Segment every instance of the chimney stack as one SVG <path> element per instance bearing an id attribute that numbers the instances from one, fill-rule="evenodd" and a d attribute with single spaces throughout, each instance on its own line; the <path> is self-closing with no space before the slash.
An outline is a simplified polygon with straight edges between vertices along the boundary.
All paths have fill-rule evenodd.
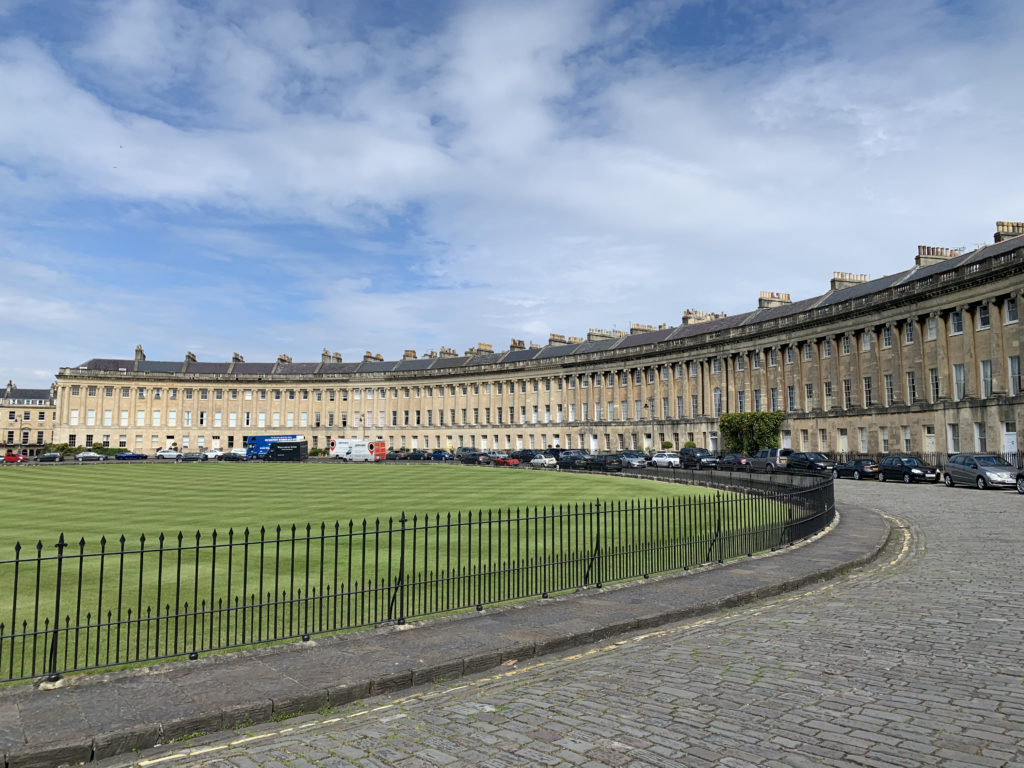
<path id="1" fill-rule="evenodd" d="M 1012 238 L 1024 235 L 1024 222 L 996 221 L 996 232 L 994 236 L 994 242 L 999 243 Z"/>
<path id="2" fill-rule="evenodd" d="M 766 291 L 761 291 L 759 299 L 758 308 L 761 309 L 777 307 L 787 305 L 791 303 L 791 298 L 789 293 L 772 292 Z"/>
<path id="3" fill-rule="evenodd" d="M 950 248 L 927 246 L 919 245 L 915 264 L 918 268 L 940 263 L 958 254 L 956 250 Z"/>
<path id="4" fill-rule="evenodd" d="M 857 274 L 845 272 L 834 272 L 830 289 L 833 291 L 839 290 L 867 282 L 868 278 L 868 274 Z"/>

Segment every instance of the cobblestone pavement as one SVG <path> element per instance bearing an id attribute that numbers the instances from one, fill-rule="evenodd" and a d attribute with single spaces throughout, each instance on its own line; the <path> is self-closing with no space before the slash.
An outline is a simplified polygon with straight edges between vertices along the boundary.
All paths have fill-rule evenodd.
<path id="1" fill-rule="evenodd" d="M 899 526 L 883 557 L 863 570 L 796 593 L 562 655 L 551 656 L 476 678 L 436 684 L 391 697 L 381 697 L 336 711 L 192 739 L 99 765 L 177 765 L 254 768 L 323 766 L 391 768 L 553 766 L 848 766 L 1024 766 L 1024 572 L 1024 497 L 1008 492 L 839 480 L 838 500 L 884 511 Z"/>

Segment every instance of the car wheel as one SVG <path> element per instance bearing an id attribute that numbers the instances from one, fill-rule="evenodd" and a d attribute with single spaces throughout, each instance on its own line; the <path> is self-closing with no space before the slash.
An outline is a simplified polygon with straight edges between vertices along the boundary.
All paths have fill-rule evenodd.
<path id="1" fill-rule="evenodd" d="M 878 481 L 881 482 L 885 482 L 886 480 L 884 473 L 884 472 L 880 471 L 878 474 Z"/>
<path id="2" fill-rule="evenodd" d="M 182 463 L 182 459 L 180 458 L 175 459 L 176 463 Z"/>
<path id="3" fill-rule="evenodd" d="M 912 480 L 911 476 L 908 474 L 904 474 L 902 478 L 903 483 L 905 484 L 909 484 L 913 481 Z"/>
<path id="4" fill-rule="evenodd" d="M 771 474 L 774 472 L 774 466 L 770 463 L 766 465 L 765 470 L 766 473 Z"/>
<path id="5" fill-rule="evenodd" d="M 948 487 L 952 488 L 955 485 L 949 473 L 947 472 L 944 476 L 944 484 Z"/>
<path id="6" fill-rule="evenodd" d="M 833 479 L 834 480 L 839 478 L 839 474 L 837 470 L 833 470 L 831 474 Z"/>
<path id="7" fill-rule="evenodd" d="M 853 479 L 855 480 L 859 480 L 861 479 L 861 475 L 859 471 L 860 470 L 855 470 L 853 474 Z"/>
<path id="8" fill-rule="evenodd" d="M 976 478 L 976 485 L 979 490 L 985 490 L 988 488 L 988 484 L 984 476 L 980 475 Z"/>
<path id="9" fill-rule="evenodd" d="M 1016 481 L 1016 489 L 1018 493 L 1024 495 L 1024 478 L 1018 478 Z"/>

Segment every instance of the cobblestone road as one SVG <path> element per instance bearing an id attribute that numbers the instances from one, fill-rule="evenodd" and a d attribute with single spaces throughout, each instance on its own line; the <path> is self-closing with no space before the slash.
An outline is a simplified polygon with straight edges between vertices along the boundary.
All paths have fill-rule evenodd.
<path id="1" fill-rule="evenodd" d="M 322 766 L 391 768 L 553 766 L 601 768 L 608 766 L 1024 766 L 1024 497 L 1008 492 L 839 481 L 838 499 L 883 511 L 897 522 L 899 535 L 876 564 L 838 580 L 797 593 L 562 656 L 550 657 L 475 679 L 439 684 L 391 698 L 382 697 L 334 712 L 198 738 L 101 765 L 179 765 L 253 768 Z"/>

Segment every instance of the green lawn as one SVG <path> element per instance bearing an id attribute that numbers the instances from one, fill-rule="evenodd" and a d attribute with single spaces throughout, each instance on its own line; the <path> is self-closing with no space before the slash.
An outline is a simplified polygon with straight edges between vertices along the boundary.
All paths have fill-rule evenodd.
<path id="1" fill-rule="evenodd" d="M 677 484 L 611 476 L 454 465 L 412 464 L 356 465 L 321 462 L 304 464 L 105 464 L 5 467 L 0 473 L 0 501 L 5 519 L 0 534 L 0 680 L 35 676 L 51 662 L 55 670 L 101 667 L 287 638 L 457 610 L 672 570 L 765 549 L 778 543 L 786 506 Z M 55 544 L 63 532 L 68 547 L 58 559 Z"/>
<path id="2" fill-rule="evenodd" d="M 84 537 L 89 547 L 102 536 L 114 541 L 124 534 L 130 544 L 137 544 L 142 533 L 151 544 L 161 532 L 168 536 L 236 530 L 314 525 L 392 517 L 476 511 L 650 498 L 681 498 L 710 493 L 706 489 L 609 476 L 455 465 L 310 463 L 306 464 L 218 463 L 130 465 L 110 462 L 101 464 L 4 467 L 0 472 L 0 507 L 4 511 L 0 534 L 0 560 L 12 558 L 16 541 L 32 549 L 40 539 L 48 549 L 62 532 L 70 543 Z"/>

